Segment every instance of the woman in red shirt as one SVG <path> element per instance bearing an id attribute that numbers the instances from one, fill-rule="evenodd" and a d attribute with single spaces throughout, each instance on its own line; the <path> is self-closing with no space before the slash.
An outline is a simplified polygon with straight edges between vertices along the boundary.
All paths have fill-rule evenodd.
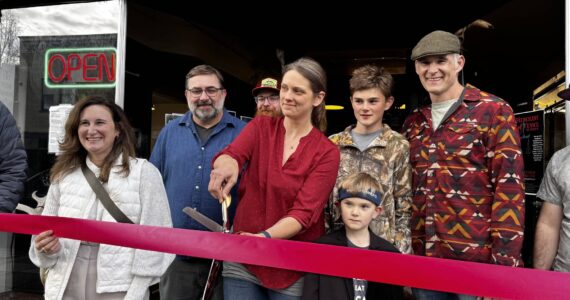
<path id="1" fill-rule="evenodd" d="M 244 235 L 304 241 L 312 241 L 324 234 L 324 219 L 323 208 L 335 183 L 340 157 L 338 149 L 323 133 L 326 128 L 325 103 L 326 75 L 322 67 L 313 59 L 302 58 L 284 67 L 279 101 L 284 116 L 278 118 L 261 116 L 254 118 L 231 144 L 214 158 L 209 186 L 209 190 L 215 198 L 222 199 L 237 181 L 239 170 L 243 170 L 238 191 L 239 201 L 234 222 L 234 231 Z M 302 291 L 302 272 L 225 262 L 224 267 L 224 298 L 229 299 L 298 299 Z"/>

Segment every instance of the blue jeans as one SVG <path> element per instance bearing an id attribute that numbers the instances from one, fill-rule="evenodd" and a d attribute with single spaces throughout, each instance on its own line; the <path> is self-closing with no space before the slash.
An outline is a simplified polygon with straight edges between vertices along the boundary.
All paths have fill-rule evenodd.
<path id="1" fill-rule="evenodd" d="M 458 294 L 446 292 L 430 290 L 420 289 L 416 288 L 412 288 L 413 294 L 417 300 L 476 300 L 478 297 L 474 296 L 462 294 Z"/>
<path id="2" fill-rule="evenodd" d="M 292 296 L 280 293 L 248 281 L 243 280 L 229 277 L 224 277 L 223 284 L 224 295 L 224 299 L 231 300 L 299 300 L 301 297 Z"/>

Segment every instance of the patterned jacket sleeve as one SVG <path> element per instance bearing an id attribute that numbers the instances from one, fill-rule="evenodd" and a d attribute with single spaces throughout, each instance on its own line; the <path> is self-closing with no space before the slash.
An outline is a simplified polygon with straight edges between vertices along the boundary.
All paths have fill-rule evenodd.
<path id="1" fill-rule="evenodd" d="M 489 131 L 487 144 L 489 151 L 487 155 L 491 158 L 488 165 L 491 181 L 494 186 L 494 194 L 492 206 L 490 232 L 492 240 L 492 260 L 495 264 L 513 266 L 522 266 L 521 251 L 523 241 L 525 208 L 524 203 L 524 163 L 520 144 L 520 140 L 513 111 L 504 101 L 495 115 Z"/>
<path id="2" fill-rule="evenodd" d="M 397 161 L 398 167 L 395 168 L 394 179 L 394 193 L 395 215 L 395 245 L 401 253 L 408 254 L 412 254 L 411 241 L 411 232 L 410 223 L 412 208 L 411 167 L 409 159 L 409 148 L 408 143 L 405 143 L 403 149 L 399 152 L 400 156 Z"/>

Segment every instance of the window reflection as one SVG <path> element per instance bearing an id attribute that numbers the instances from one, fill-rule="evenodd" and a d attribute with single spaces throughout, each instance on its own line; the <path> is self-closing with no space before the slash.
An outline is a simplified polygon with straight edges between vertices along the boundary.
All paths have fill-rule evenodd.
<path id="1" fill-rule="evenodd" d="M 28 157 L 29 168 L 25 194 L 20 203 L 35 208 L 36 202 L 33 197 L 43 197 L 47 192 L 49 170 L 55 158 L 54 154 L 48 154 L 49 110 L 52 106 L 63 104 L 71 104 L 88 95 L 98 95 L 111 99 L 115 98 L 114 76 L 116 62 L 114 50 L 106 52 L 84 49 L 116 49 L 119 14 L 118 1 L 102 1 L 97 2 L 35 7 L 7 10 L 2 10 L 0 41 L 0 45 L 8 45 L 4 51 L 0 51 L 0 101 L 4 103 L 14 115 L 23 138 Z M 13 257 L 1 258 L 0 266 L 0 294 L 9 291 L 20 293 L 28 293 L 20 299 L 35 299 L 32 294 L 40 294 L 44 291 L 40 282 L 37 268 L 29 261 L 27 253 L 30 241 L 30 235 L 12 235 L 0 233 L 0 251 L 7 253 L 14 253 Z M 58 49 L 61 60 L 52 66 L 51 73 L 47 72 L 49 56 L 45 54 L 50 50 Z M 58 82 L 46 82 L 46 76 L 57 74 Z"/>

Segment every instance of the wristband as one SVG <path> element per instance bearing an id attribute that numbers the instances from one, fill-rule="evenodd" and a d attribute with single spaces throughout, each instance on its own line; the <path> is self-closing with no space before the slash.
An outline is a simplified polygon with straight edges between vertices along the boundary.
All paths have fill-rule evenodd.
<path id="1" fill-rule="evenodd" d="M 271 235 L 266 231 L 261 231 L 260 234 L 261 234 L 266 238 L 271 238 Z"/>

